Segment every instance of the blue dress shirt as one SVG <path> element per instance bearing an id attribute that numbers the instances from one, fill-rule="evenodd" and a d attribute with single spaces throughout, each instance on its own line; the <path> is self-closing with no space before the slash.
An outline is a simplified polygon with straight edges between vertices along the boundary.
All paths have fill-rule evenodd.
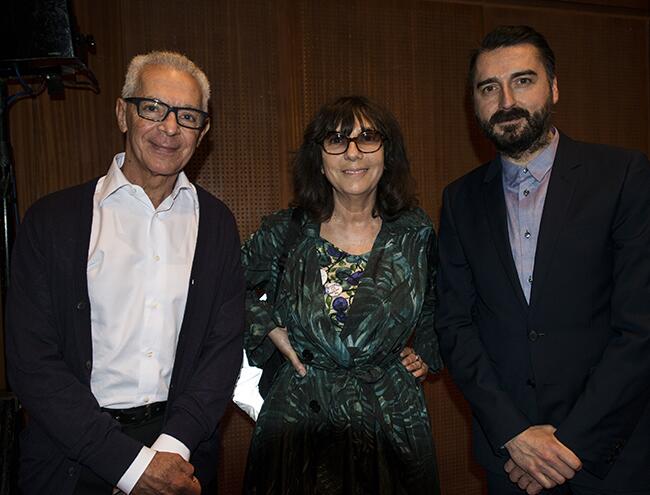
<path id="1" fill-rule="evenodd" d="M 502 180 L 507 212 L 509 237 L 512 254 L 521 286 L 527 301 L 530 302 L 530 296 L 533 279 L 534 263 L 541 219 L 549 182 L 559 140 L 559 133 L 553 128 L 554 135 L 551 141 L 543 151 L 531 161 L 525 165 L 516 164 L 509 161 L 504 157 L 500 157 L 502 165 Z"/>

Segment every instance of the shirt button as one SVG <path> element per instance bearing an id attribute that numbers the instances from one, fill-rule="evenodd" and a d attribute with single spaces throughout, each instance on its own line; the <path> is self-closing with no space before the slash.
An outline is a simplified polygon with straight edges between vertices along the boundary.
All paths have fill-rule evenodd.
<path id="1" fill-rule="evenodd" d="M 531 237 L 531 233 L 529 231 L 525 231 L 524 236 L 527 240 L 528 239 Z"/>
<path id="2" fill-rule="evenodd" d="M 150 399 L 149 397 L 144 397 L 144 401 L 145 403 L 149 403 Z"/>
<path id="3" fill-rule="evenodd" d="M 529 194 L 529 189 L 528 191 L 527 189 L 523 191 L 523 195 L 526 196 L 530 195 Z"/>
<path id="4" fill-rule="evenodd" d="M 526 168 L 524 168 L 523 171 L 524 174 L 527 174 L 528 173 L 528 169 Z"/>
<path id="5" fill-rule="evenodd" d="M 154 259 L 156 262 L 160 260 L 160 258 L 157 254 L 156 256 L 155 254 Z"/>
<path id="6" fill-rule="evenodd" d="M 153 352 L 152 351 L 148 351 L 146 354 L 147 357 L 151 358 L 153 356 Z"/>

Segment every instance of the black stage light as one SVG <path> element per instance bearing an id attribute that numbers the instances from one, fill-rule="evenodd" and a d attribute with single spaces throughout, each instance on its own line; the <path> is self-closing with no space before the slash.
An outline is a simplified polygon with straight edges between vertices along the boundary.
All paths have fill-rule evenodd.
<path id="1" fill-rule="evenodd" d="M 0 17 L 0 77 L 13 77 L 17 67 L 21 75 L 42 74 L 50 68 L 66 67 L 71 69 L 87 65 L 87 49 L 94 44 L 92 37 L 82 36 L 78 32 L 70 0 L 11 0 L 5 4 Z"/>

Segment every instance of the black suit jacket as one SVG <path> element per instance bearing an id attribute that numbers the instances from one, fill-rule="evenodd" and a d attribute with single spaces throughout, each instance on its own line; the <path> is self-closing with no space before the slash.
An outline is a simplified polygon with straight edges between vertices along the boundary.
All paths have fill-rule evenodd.
<path id="1" fill-rule="evenodd" d="M 92 362 L 90 307 L 86 274 L 95 181 L 52 194 L 38 201 L 26 213 L 13 250 L 12 275 L 7 307 L 7 362 L 9 382 L 29 414 L 29 422 L 20 439 L 21 456 L 20 483 L 25 494 L 73 493 L 82 463 L 110 483 L 116 484 L 143 446 L 121 432 L 120 425 L 100 409 L 90 389 Z M 244 312 L 244 283 L 240 262 L 239 239 L 234 219 L 227 206 L 197 186 L 200 207 L 198 235 L 187 301 L 177 347 L 163 431 L 181 441 L 190 449 L 197 474 L 204 487 L 215 473 L 218 446 L 217 425 L 230 399 L 241 361 Z"/>
<path id="2" fill-rule="evenodd" d="M 585 466 L 574 481 L 590 486 L 637 489 L 650 487 L 650 203 L 650 165 L 639 152 L 576 142 L 561 134 L 545 201 L 536 253 L 530 306 L 523 295 L 511 252 L 499 159 L 489 162 L 449 185 L 444 192 L 440 232 L 437 324 L 442 354 L 455 380 L 470 403 L 474 417 L 474 443 L 476 458 L 488 469 L 501 473 L 508 454 L 501 446 L 532 424 L 551 424 L 558 428 L 556 436 L 579 456 Z"/>

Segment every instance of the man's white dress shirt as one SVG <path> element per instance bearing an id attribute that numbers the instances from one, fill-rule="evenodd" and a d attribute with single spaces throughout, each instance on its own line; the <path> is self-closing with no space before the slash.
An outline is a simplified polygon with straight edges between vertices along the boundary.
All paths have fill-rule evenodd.
<path id="1" fill-rule="evenodd" d="M 90 298 L 93 359 L 91 389 L 101 407 L 118 409 L 135 407 L 167 400 L 177 343 L 185 307 L 198 230 L 199 206 L 197 192 L 184 173 L 180 173 L 171 194 L 155 209 L 142 187 L 130 183 L 121 171 L 125 154 L 116 155 L 106 176 L 99 179 L 94 195 L 93 216 L 87 268 L 88 288 Z M 176 452 L 188 461 L 190 452 L 182 442 L 163 433 L 150 448 L 144 447 L 116 486 L 127 494 L 131 491 L 157 451 Z"/>

